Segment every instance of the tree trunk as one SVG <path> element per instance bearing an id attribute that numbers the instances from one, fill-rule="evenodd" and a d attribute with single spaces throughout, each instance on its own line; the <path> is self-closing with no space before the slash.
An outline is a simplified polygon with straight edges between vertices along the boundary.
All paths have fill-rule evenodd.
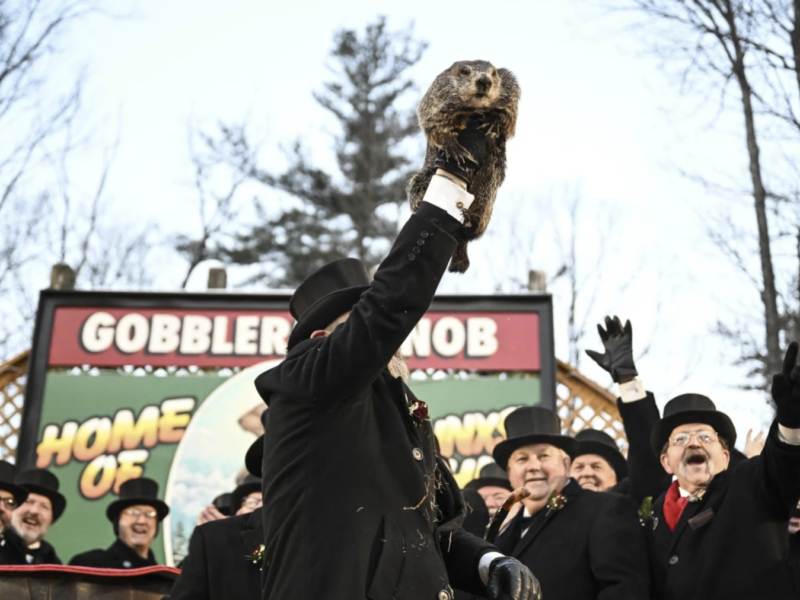
<path id="1" fill-rule="evenodd" d="M 793 25 L 793 28 L 791 32 L 791 41 L 793 53 L 794 68 L 798 86 L 798 90 L 800 93 L 800 0 L 794 0 L 793 4 L 794 12 L 792 21 Z"/>
<path id="2" fill-rule="evenodd" d="M 758 231 L 759 247 L 763 285 L 761 296 L 764 307 L 765 325 L 765 337 L 767 356 L 767 375 L 780 372 L 782 361 L 779 339 L 780 327 L 777 306 L 777 298 L 766 206 L 766 194 L 761 175 L 760 152 L 757 140 L 752 102 L 752 90 L 748 81 L 744 61 L 744 54 L 741 42 L 736 35 L 733 23 L 730 23 L 735 53 L 735 62 L 733 66 L 741 91 L 746 130 L 746 137 Z"/>

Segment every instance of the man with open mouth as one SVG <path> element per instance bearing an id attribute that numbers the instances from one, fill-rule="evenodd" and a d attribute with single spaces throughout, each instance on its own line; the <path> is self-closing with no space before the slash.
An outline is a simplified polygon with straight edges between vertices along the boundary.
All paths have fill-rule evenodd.
<path id="1" fill-rule="evenodd" d="M 651 513 L 643 516 L 649 538 L 654 597 L 660 600 L 788 600 L 797 598 L 787 563 L 789 551 L 786 527 L 800 497 L 800 382 L 800 369 L 797 365 L 798 343 L 790 343 L 781 373 L 774 376 L 771 392 L 778 411 L 761 454 L 731 467 L 730 458 L 737 436 L 733 423 L 707 396 L 694 393 L 682 394 L 666 403 L 661 419 L 652 393 L 645 393 L 632 363 L 630 323 L 623 326 L 619 318 L 606 318 L 607 330 L 600 329 L 606 354 L 591 356 L 620 383 L 621 399 L 618 405 L 629 436 L 629 477 L 631 488 L 655 490 Z M 641 446 L 642 434 L 650 433 L 650 456 Z M 662 468 L 660 485 L 658 481 L 658 462 Z"/>

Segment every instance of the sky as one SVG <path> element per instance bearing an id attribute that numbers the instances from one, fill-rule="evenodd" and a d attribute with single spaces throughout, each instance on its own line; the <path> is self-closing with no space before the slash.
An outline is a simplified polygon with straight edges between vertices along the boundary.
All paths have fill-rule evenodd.
<path id="1" fill-rule="evenodd" d="M 406 100 L 411 107 L 437 74 L 458 59 L 485 59 L 515 72 L 523 91 L 516 137 L 508 146 L 508 172 L 486 237 L 470 246 L 473 265 L 465 276 L 447 275 L 439 292 L 486 294 L 511 290 L 509 276 L 525 279 L 528 267 L 556 273 L 569 230 L 568 205 L 579 193 L 582 207 L 575 227 L 580 277 L 587 281 L 577 303 L 589 326 L 583 347 L 601 349 L 593 326 L 609 313 L 633 320 L 637 352 L 648 351 L 637 361 L 641 377 L 660 402 L 687 391 L 707 394 L 732 416 L 743 439 L 748 427 L 764 428 L 772 418 L 762 395 L 737 388 L 746 382 L 745 370 L 732 364 L 739 353 L 712 332 L 717 320 L 760 309 L 757 294 L 720 256 L 706 235 L 716 214 L 750 223 L 752 210 L 745 196 L 717 197 L 688 179 L 682 170 L 744 185 L 747 166 L 741 119 L 735 110 L 720 110 L 715 98 L 680 92 L 675 70 L 652 54 L 652 33 L 631 14 L 607 9 L 598 2 L 541 0 L 480 2 L 293 2 L 140 0 L 120 9 L 120 17 L 96 16 L 82 23 L 62 43 L 63 78 L 86 73 L 84 105 L 99 145 L 118 143 L 108 188 L 110 218 L 121 223 L 148 223 L 162 240 L 199 227 L 192 186 L 188 142 L 190 123 L 211 128 L 216 122 L 249 123 L 261 141 L 263 162 L 277 169 L 286 163 L 283 149 L 299 138 L 311 148 L 314 161 L 325 168 L 333 165 L 332 145 L 335 123 L 311 97 L 331 75 L 325 64 L 335 29 L 360 29 L 384 14 L 393 30 L 414 23 L 415 34 L 429 44 L 422 60 L 410 71 L 419 88 Z M 556 314 L 556 355 L 567 357 L 565 282 L 552 284 Z M 157 289 L 176 289 L 186 268 L 174 256 L 162 264 L 153 283 Z M 75 165 L 75 179 L 89 186 L 97 174 L 97 152 Z M 579 368 L 602 385 L 610 385 L 609 376 L 585 358 Z M 190 289 L 204 289 L 207 264 L 190 279 Z M 231 268 L 228 279 L 236 286 L 248 273 Z M 282 199 L 264 190 L 261 195 L 278 206 Z"/>

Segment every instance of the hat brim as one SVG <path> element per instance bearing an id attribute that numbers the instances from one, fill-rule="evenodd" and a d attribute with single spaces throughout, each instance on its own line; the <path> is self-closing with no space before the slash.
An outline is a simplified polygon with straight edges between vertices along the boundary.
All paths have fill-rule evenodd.
<path id="1" fill-rule="evenodd" d="M 481 488 L 490 486 L 503 488 L 509 491 L 514 491 L 509 481 L 506 479 L 487 477 L 485 478 L 481 478 L 475 479 L 466 484 L 465 489 L 479 490 Z"/>
<path id="2" fill-rule="evenodd" d="M 241 507 L 243 501 L 249 494 L 262 490 L 262 486 L 261 482 L 255 482 L 240 485 L 232 492 L 231 503 L 231 516 L 235 515 Z"/>
<path id="3" fill-rule="evenodd" d="M 500 442 L 493 450 L 493 456 L 497 464 L 504 468 L 507 467 L 508 461 L 512 453 L 517 449 L 524 446 L 535 444 L 550 444 L 563 450 L 572 458 L 574 458 L 577 446 L 577 442 L 574 438 L 564 435 L 542 434 L 532 434 L 530 435 L 517 437 Z"/>
<path id="4" fill-rule="evenodd" d="M 53 522 L 57 521 L 63 513 L 67 503 L 66 498 L 61 494 L 49 488 L 33 484 L 24 484 L 22 487 L 28 494 L 32 493 L 47 497 L 51 501 L 53 517 Z"/>
<path id="5" fill-rule="evenodd" d="M 677 412 L 661 419 L 654 428 L 651 435 L 651 446 L 656 456 L 660 456 L 664 446 L 668 441 L 674 429 L 682 425 L 693 423 L 701 423 L 713 427 L 720 437 L 724 438 L 729 448 L 733 448 L 736 441 L 736 430 L 731 420 L 725 413 L 714 410 L 687 410 Z"/>
<path id="6" fill-rule="evenodd" d="M 164 502 L 160 500 L 151 498 L 126 498 L 124 499 L 119 499 L 111 503 L 107 508 L 106 514 L 109 521 L 114 522 L 122 511 L 129 507 L 139 505 L 151 506 L 157 511 L 157 519 L 160 523 L 170 512 L 169 506 Z"/>
<path id="7" fill-rule="evenodd" d="M 248 449 L 245 458 L 245 465 L 247 470 L 250 474 L 260 478 L 262 477 L 262 465 L 264 449 L 264 436 L 262 433 L 251 445 Z"/>
<path id="8" fill-rule="evenodd" d="M 308 338 L 316 330 L 325 328 L 341 315 L 349 311 L 358 301 L 362 293 L 371 287 L 368 285 L 341 289 L 322 297 L 308 308 L 297 322 L 290 335 L 287 346 L 289 350 L 298 343 Z"/>
<path id="9" fill-rule="evenodd" d="M 8 483 L 0 482 L 0 490 L 2 490 L 10 493 L 13 495 L 15 502 L 15 506 L 19 506 L 23 504 L 27 497 L 28 493 L 25 489 L 20 486 L 13 484 Z"/>
<path id="10" fill-rule="evenodd" d="M 627 462 L 624 456 L 618 451 L 604 443 L 593 440 L 577 441 L 577 449 L 575 457 L 591 454 L 600 456 L 606 460 L 614 471 L 618 482 L 627 477 L 628 473 Z"/>

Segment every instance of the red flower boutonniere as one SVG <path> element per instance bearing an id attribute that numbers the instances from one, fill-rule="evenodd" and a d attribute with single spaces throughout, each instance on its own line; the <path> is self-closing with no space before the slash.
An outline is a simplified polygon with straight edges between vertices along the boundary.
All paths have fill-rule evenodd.
<path id="1" fill-rule="evenodd" d="M 265 550 L 265 546 L 266 545 L 262 544 L 256 548 L 251 554 L 246 557 L 247 560 L 252 561 L 252 563 L 257 564 L 262 563 L 263 561 Z"/>
<path id="2" fill-rule="evenodd" d="M 564 495 L 558 492 L 550 496 L 547 505 L 546 505 L 550 512 L 556 512 L 561 510 L 565 507 L 567 503 L 567 499 Z"/>
<path id="3" fill-rule="evenodd" d="M 408 402 L 409 412 L 415 424 L 416 425 L 420 425 L 425 421 L 429 419 L 429 413 L 427 404 L 417 398 L 417 400 Z"/>

